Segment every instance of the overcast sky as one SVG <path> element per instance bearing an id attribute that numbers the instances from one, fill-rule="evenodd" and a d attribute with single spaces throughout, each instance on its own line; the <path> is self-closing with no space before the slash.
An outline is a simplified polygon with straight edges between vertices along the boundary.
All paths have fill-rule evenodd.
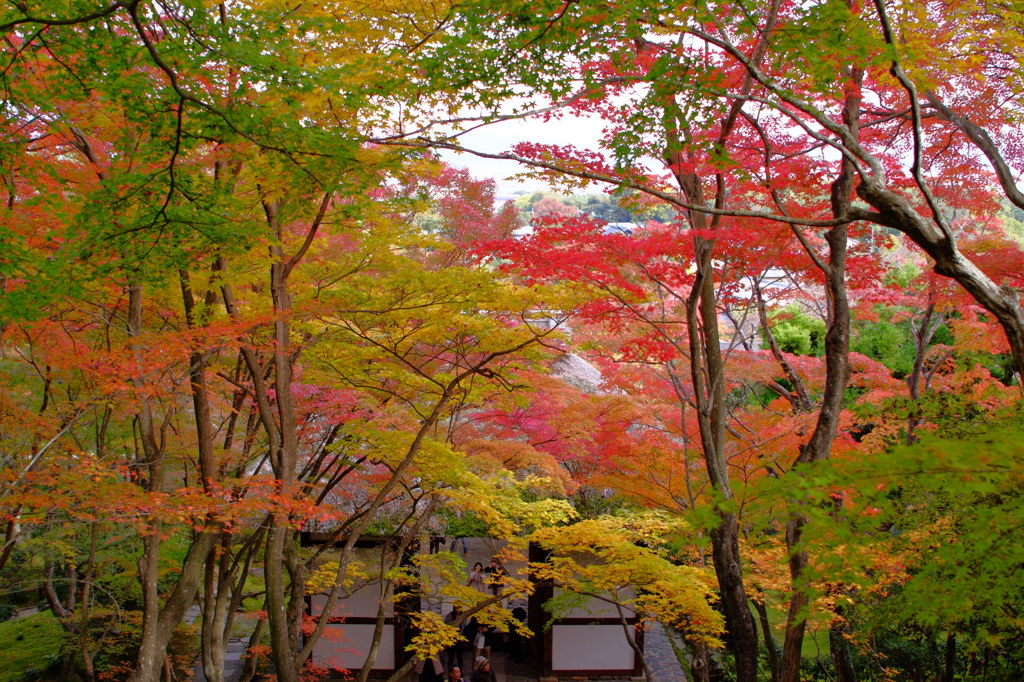
<path id="1" fill-rule="evenodd" d="M 464 147 L 488 153 L 500 153 L 509 151 L 518 142 L 528 141 L 545 144 L 574 145 L 583 148 L 595 149 L 605 123 L 595 117 L 567 118 L 547 121 L 535 120 L 516 120 L 499 122 L 468 133 L 460 138 Z M 522 170 L 522 165 L 508 161 L 480 158 L 467 153 L 458 154 L 442 150 L 441 157 L 453 166 L 467 168 L 476 178 L 492 178 L 497 182 L 498 194 L 504 198 L 518 191 L 535 191 L 548 189 L 546 182 L 535 180 L 522 182 L 506 179 Z"/>

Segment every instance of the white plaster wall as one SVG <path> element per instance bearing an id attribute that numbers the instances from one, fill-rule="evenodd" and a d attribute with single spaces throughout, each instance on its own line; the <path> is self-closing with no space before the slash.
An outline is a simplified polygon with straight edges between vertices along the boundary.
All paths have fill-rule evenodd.
<path id="1" fill-rule="evenodd" d="M 634 652 L 630 649 L 621 625 L 555 625 L 552 629 L 552 668 L 554 673 L 563 670 L 632 670 L 634 666 Z"/>
<path id="2" fill-rule="evenodd" d="M 340 599 L 331 613 L 332 617 L 350 616 L 357 617 L 376 617 L 381 595 L 381 583 L 373 583 L 363 587 L 355 592 L 351 597 Z M 311 615 L 316 616 L 320 615 L 327 600 L 326 595 L 311 595 Z M 385 610 L 388 617 L 393 616 L 393 603 L 388 603 Z"/>
<path id="3" fill-rule="evenodd" d="M 359 670 L 365 661 L 372 641 L 374 626 L 369 624 L 364 625 L 348 624 L 330 624 L 314 646 L 312 657 L 315 665 L 335 669 Z M 374 669 L 395 669 L 394 647 L 394 629 L 392 625 L 385 625 L 382 634 Z"/>

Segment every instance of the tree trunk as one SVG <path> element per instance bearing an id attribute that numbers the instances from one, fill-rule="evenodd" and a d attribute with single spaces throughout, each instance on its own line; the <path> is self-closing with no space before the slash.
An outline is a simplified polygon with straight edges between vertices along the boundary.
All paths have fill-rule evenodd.
<path id="1" fill-rule="evenodd" d="M 271 438 L 270 460 L 279 495 L 293 495 L 298 454 L 298 439 L 296 413 L 292 393 L 292 370 L 290 330 L 291 296 L 288 290 L 288 262 L 279 242 L 269 247 L 272 258 L 270 287 L 275 311 L 273 364 L 274 370 L 274 394 L 277 410 L 277 419 L 263 420 L 268 431 L 275 430 L 278 438 Z M 289 609 L 290 600 L 285 580 L 289 548 L 294 534 L 288 516 L 282 512 L 275 512 L 271 518 L 264 558 L 267 599 L 268 623 L 275 671 L 280 682 L 298 682 L 297 647 L 297 632 L 302 622 L 293 622 L 297 607 Z M 263 205 L 271 231 L 279 241 L 284 238 L 278 218 L 279 204 L 264 200 Z"/>
<path id="2" fill-rule="evenodd" d="M 267 596 L 268 627 L 270 632 L 271 655 L 277 677 L 282 682 L 298 682 L 298 676 L 295 667 L 295 653 L 291 647 L 292 640 L 288 621 L 284 575 L 284 561 L 285 543 L 289 534 L 287 520 L 275 515 L 271 521 L 264 558 L 264 567 Z"/>
<path id="3" fill-rule="evenodd" d="M 158 571 L 157 566 L 160 542 L 159 534 L 150 532 L 143 537 L 143 551 L 138 561 L 138 568 L 143 597 L 142 632 L 137 660 L 129 682 L 158 682 L 165 651 L 160 645 L 158 633 L 159 596 L 157 590 Z"/>
<path id="4" fill-rule="evenodd" d="M 826 459 L 836 435 L 843 397 L 849 376 L 849 310 L 845 284 L 846 230 L 844 225 L 830 231 L 827 238 L 830 248 L 830 260 L 826 278 L 830 315 L 829 326 L 826 335 L 826 377 L 824 394 L 815 430 L 807 444 L 801 446 L 797 463 L 808 463 Z M 786 540 L 790 555 L 788 562 L 792 588 L 783 649 L 783 682 L 798 682 L 805 625 L 809 603 L 805 574 L 809 563 L 808 554 L 801 548 L 802 529 L 807 519 L 799 514 L 786 523 Z"/>
<path id="5" fill-rule="evenodd" d="M 767 608 L 764 602 L 755 599 L 753 601 L 761 627 L 766 649 L 768 653 L 771 682 L 779 682 L 781 679 L 781 660 L 777 643 L 771 629 Z"/>
<path id="6" fill-rule="evenodd" d="M 915 356 L 912 370 L 906 379 L 911 399 L 916 402 L 920 401 L 922 381 L 926 375 L 925 368 L 925 361 L 929 345 L 935 333 L 944 321 L 944 316 L 935 314 L 934 291 L 933 287 L 929 292 L 928 303 L 926 307 L 920 324 L 912 330 L 912 334 L 915 346 Z M 908 416 L 907 433 L 906 441 L 909 446 L 917 441 L 915 430 L 923 421 L 920 408 L 914 408 Z"/>
<path id="7" fill-rule="evenodd" d="M 216 546 L 207 557 L 204 585 L 201 632 L 201 659 L 204 676 L 208 682 L 223 682 L 223 674 L 225 651 L 224 631 L 221 625 L 224 611 L 223 604 L 224 598 L 219 594 L 222 575 L 219 569 L 221 563 L 217 558 L 218 551 L 227 556 L 227 548 L 222 546 L 219 550 Z"/>
<path id="8" fill-rule="evenodd" d="M 91 522 L 90 527 L 90 548 L 82 594 L 79 633 L 79 653 L 82 659 L 83 671 L 87 682 L 94 682 L 96 675 L 93 661 L 94 655 L 89 646 L 89 629 L 90 605 L 92 593 L 92 586 L 95 579 L 96 558 L 98 534 L 98 522 Z"/>
<path id="9" fill-rule="evenodd" d="M 62 620 L 67 619 L 74 615 L 70 610 L 65 607 L 59 598 L 54 587 L 53 578 L 56 566 L 53 562 L 49 562 L 45 567 L 43 587 L 46 599 L 54 616 Z"/>
<path id="10" fill-rule="evenodd" d="M 830 229 L 825 236 L 829 251 L 828 263 L 823 263 L 811 253 L 825 277 L 828 317 L 825 345 L 826 375 L 822 401 L 814 431 L 808 442 L 801 446 L 795 465 L 828 459 L 837 431 L 846 387 L 850 376 L 849 353 L 850 313 L 846 285 L 847 225 L 843 224 Z M 797 513 L 786 525 L 787 548 L 790 554 L 788 564 L 790 573 L 791 591 L 783 649 L 782 682 L 799 682 L 803 640 L 809 600 L 806 573 L 809 564 L 808 556 L 801 543 L 802 531 L 806 519 Z M 851 160 L 844 160 L 837 178 L 831 186 L 832 213 L 836 216 L 846 215 L 849 210 L 853 185 L 857 170 Z M 847 96 L 844 106 L 843 117 L 853 136 L 858 137 L 858 119 L 861 100 L 858 87 Z M 859 86 L 863 79 L 863 71 L 853 68 L 850 72 L 851 81 Z M 802 243 L 806 244 L 798 231 Z"/>
<path id="11" fill-rule="evenodd" d="M 258 657 L 252 653 L 252 649 L 259 644 L 266 631 L 266 620 L 260 619 L 257 623 L 256 627 L 250 637 L 246 652 L 244 659 L 244 667 L 239 682 L 250 682 L 255 676 L 257 672 Z"/>
<path id="12" fill-rule="evenodd" d="M 137 562 L 143 602 L 142 627 L 138 657 L 129 682 L 157 682 L 162 666 L 164 650 L 159 641 L 159 595 L 157 589 L 159 552 L 161 540 L 161 523 L 153 520 L 142 538 L 143 550 Z M 142 452 L 136 454 L 136 462 L 139 467 L 143 485 L 148 492 L 160 491 L 163 486 L 163 454 L 149 401 L 142 398 L 136 415 Z M 133 281 L 129 286 L 129 305 L 127 330 L 130 337 L 139 337 L 143 332 L 142 303 L 142 285 Z M 137 346 L 134 350 L 137 365 L 142 366 L 145 349 Z M 132 379 L 133 385 L 140 391 L 144 389 L 141 378 L 143 372 L 140 368 L 139 376 Z"/>
<path id="13" fill-rule="evenodd" d="M 994 315 L 1004 330 L 1010 345 L 1015 368 L 1019 378 L 1024 376 L 1024 312 L 1021 307 L 1019 292 L 1011 287 L 999 285 L 960 252 L 953 237 L 933 222 L 919 214 L 904 196 L 885 187 L 875 180 L 867 179 L 856 187 L 858 195 L 879 212 L 876 216 L 870 216 L 874 221 L 903 232 L 933 259 L 935 272 L 954 279 L 981 305 Z"/>
<path id="14" fill-rule="evenodd" d="M 786 397 L 793 407 L 794 412 L 810 412 L 812 408 L 811 402 L 803 381 L 784 356 L 772 331 L 762 291 L 757 280 L 755 278 L 752 290 L 760 324 L 762 328 L 771 353 L 792 385 L 792 391 Z"/>
<path id="15" fill-rule="evenodd" d="M 622 627 L 628 644 L 641 664 L 647 682 L 654 682 L 654 673 L 649 664 L 643 650 L 636 640 L 635 634 L 637 626 L 632 626 L 628 623 L 622 607 L 620 603 L 616 600 L 615 605 L 619 619 L 619 622 Z"/>
<path id="16" fill-rule="evenodd" d="M 691 372 L 697 404 L 698 420 L 706 466 L 712 486 L 727 499 L 732 497 L 725 455 L 725 402 L 724 369 L 719 340 L 711 255 L 714 243 L 695 235 L 694 240 L 699 274 L 687 306 L 689 343 L 691 355 Z M 756 626 L 748 605 L 739 546 L 738 518 L 730 511 L 718 510 L 718 526 L 710 530 L 713 564 L 719 586 L 721 602 L 732 653 L 735 658 L 737 681 L 757 681 L 757 658 L 759 645 Z M 699 187 L 690 190 L 699 194 Z M 694 216 L 702 221 L 704 216 Z"/>
<path id="17" fill-rule="evenodd" d="M 850 654 L 849 643 L 847 639 L 848 628 L 845 622 L 837 620 L 830 625 L 829 636 L 830 654 L 836 676 L 837 682 L 857 682 L 857 677 Z"/>
<path id="18" fill-rule="evenodd" d="M 211 682 L 222 680 L 226 651 L 235 616 L 243 601 L 245 584 L 253 557 L 261 544 L 262 531 L 257 530 L 233 556 L 230 550 L 233 535 L 222 532 L 219 549 L 208 555 L 203 603 L 203 615 L 201 637 L 201 658 L 206 678 Z"/>
<path id="19" fill-rule="evenodd" d="M 268 440 L 269 460 L 281 495 L 293 495 L 298 455 L 297 419 L 291 389 L 292 378 L 290 329 L 291 297 L 287 287 L 288 264 L 281 246 L 277 243 L 271 247 L 272 262 L 270 285 L 275 312 L 273 368 L 274 372 L 274 402 L 270 398 L 270 388 L 264 380 L 263 369 L 252 350 L 243 346 L 242 356 L 253 387 L 253 396 L 261 424 Z M 280 682 L 297 682 L 300 662 L 297 658 L 298 635 L 302 616 L 301 581 L 301 573 L 286 547 L 293 541 L 295 534 L 287 514 L 274 511 L 267 522 L 267 538 L 263 556 L 266 591 L 267 627 L 270 633 L 271 657 Z M 269 227 L 278 239 L 282 237 L 277 203 L 263 202 Z M 221 290 L 225 308 L 230 316 L 237 317 L 237 309 L 231 287 L 222 283 Z M 219 257 L 216 268 L 221 274 L 227 270 L 226 258 Z M 286 590 L 285 570 L 292 572 L 292 591 Z"/>
<path id="20" fill-rule="evenodd" d="M 956 657 L 956 634 L 951 632 L 947 634 L 945 648 L 944 661 L 943 682 L 954 682 L 955 677 Z"/>
<path id="21" fill-rule="evenodd" d="M 17 511 L 10 520 L 6 523 L 6 527 L 4 535 L 4 543 L 0 555 L 0 571 L 5 567 L 12 553 L 15 546 L 15 539 L 17 538 L 18 522 Z"/>
<path id="22" fill-rule="evenodd" d="M 815 430 L 809 442 L 801 447 L 797 463 L 808 463 L 828 458 L 836 433 L 844 395 L 849 376 L 849 310 L 845 284 L 846 228 L 842 226 L 832 229 L 827 237 L 830 248 L 829 269 L 826 273 L 826 285 L 829 296 L 830 318 L 826 339 L 826 379 L 823 400 Z M 805 573 L 809 564 L 808 555 L 802 547 L 802 529 L 807 519 L 798 514 L 787 522 L 786 534 L 792 590 L 783 649 L 783 682 L 798 682 L 805 625 L 809 603 Z"/>
<path id="23" fill-rule="evenodd" d="M 356 678 L 356 682 L 366 682 L 378 655 L 381 637 L 385 623 L 387 606 L 392 602 L 394 595 L 394 580 L 384 580 L 384 591 L 379 602 L 374 631 L 367 657 Z M 398 563 L 397 558 L 391 567 L 394 568 Z"/>
<path id="24" fill-rule="evenodd" d="M 754 682 L 758 679 L 757 670 L 758 641 L 756 628 L 749 606 L 744 584 L 738 537 L 738 520 L 734 514 L 719 512 L 720 524 L 710 531 L 713 562 L 720 589 L 721 606 L 724 614 L 732 651 L 736 662 L 737 682 L 749 681 Z"/>
<path id="25" fill-rule="evenodd" d="M 727 500 L 732 497 L 726 458 L 726 417 L 724 364 L 718 330 L 718 314 L 712 257 L 716 240 L 705 237 L 716 232 L 719 225 L 717 215 L 709 225 L 706 213 L 691 211 L 686 215 L 693 230 L 694 258 L 698 273 L 686 302 L 688 346 L 701 443 L 709 479 L 713 488 Z M 710 532 L 713 563 L 720 590 L 730 649 L 734 657 L 738 682 L 756 682 L 759 643 L 755 621 L 749 609 L 739 548 L 739 528 L 736 514 L 718 509 L 718 524 Z M 688 203 L 695 206 L 707 205 L 701 177 L 686 168 L 692 167 L 684 156 L 682 140 L 690 134 L 689 123 L 673 98 L 666 102 L 663 114 L 666 134 L 664 159 Z M 715 147 L 722 150 L 733 130 L 744 102 L 740 99 L 735 100 L 723 121 Z M 752 59 L 756 62 L 763 58 L 777 17 L 778 2 L 773 2 Z M 727 194 L 725 176 L 715 172 L 714 204 L 717 209 L 725 208 Z M 746 77 L 740 91 L 748 92 L 754 81 Z"/>
<path id="26" fill-rule="evenodd" d="M 157 682 L 164 668 L 167 644 L 174 630 L 180 623 L 186 610 L 194 601 L 202 575 L 202 565 L 216 537 L 216 531 L 208 525 L 193 541 L 180 570 L 177 582 L 162 604 L 157 588 L 159 556 L 163 529 L 160 521 L 153 520 L 143 538 L 143 551 L 138 561 L 139 576 L 143 595 L 142 633 L 137 661 L 127 682 Z M 166 427 L 166 422 L 157 428 L 149 401 L 143 398 L 140 402 L 137 420 L 142 451 L 136 458 L 142 477 L 141 485 L 149 492 L 161 492 L 164 487 L 163 437 L 159 432 Z M 142 286 L 132 282 L 129 286 L 128 334 L 133 338 L 142 334 Z M 137 346 L 133 349 L 138 366 L 143 366 L 144 347 Z M 144 388 L 140 375 L 132 379 L 133 385 L 140 390 Z"/>
<path id="27" fill-rule="evenodd" d="M 289 578 L 289 599 L 287 611 L 287 615 L 290 626 L 289 637 L 292 650 L 298 652 L 302 643 L 302 624 L 305 611 L 306 578 L 307 572 L 299 552 L 299 533 L 290 527 L 286 542 L 284 559 Z M 305 662 L 296 660 L 297 664 L 300 668 Z"/>

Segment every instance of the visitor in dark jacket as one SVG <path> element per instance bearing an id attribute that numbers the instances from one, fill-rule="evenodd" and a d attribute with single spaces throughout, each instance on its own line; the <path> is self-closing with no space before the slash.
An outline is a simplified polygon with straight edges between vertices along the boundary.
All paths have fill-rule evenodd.
<path id="1" fill-rule="evenodd" d="M 485 656 L 480 656 L 476 659 L 475 668 L 471 678 L 471 682 L 496 682 L 495 673 L 491 670 L 490 661 Z"/>

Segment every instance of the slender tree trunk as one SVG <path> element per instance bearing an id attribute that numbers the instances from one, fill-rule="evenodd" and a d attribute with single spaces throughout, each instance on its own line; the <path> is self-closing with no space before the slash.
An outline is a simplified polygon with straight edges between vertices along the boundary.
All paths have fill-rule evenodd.
<path id="1" fill-rule="evenodd" d="M 290 326 L 291 302 L 292 298 L 287 285 L 288 268 L 283 250 L 279 242 L 271 247 L 271 290 L 276 318 L 274 322 L 274 387 L 277 412 L 276 428 L 279 435 L 277 446 L 269 453 L 279 495 L 286 496 L 293 495 L 298 454 L 297 422 L 294 401 L 291 393 L 292 381 Z M 267 594 L 268 623 L 275 671 L 280 682 L 298 682 L 297 647 L 297 630 L 301 623 L 293 621 L 297 606 L 289 610 L 289 592 L 286 588 L 285 573 L 290 563 L 288 558 L 294 535 L 288 516 L 282 512 L 275 512 L 271 519 L 266 547 L 264 564 Z M 280 240 L 284 236 L 278 220 L 278 203 L 264 201 L 264 208 L 273 234 Z"/>
<path id="2" fill-rule="evenodd" d="M 922 389 L 927 391 L 930 383 L 931 372 L 925 370 L 925 362 L 928 350 L 935 333 L 945 323 L 945 315 L 935 313 L 935 294 L 933 286 L 929 291 L 927 305 L 920 323 L 917 327 L 912 330 L 915 347 L 915 357 L 912 370 L 906 380 L 911 398 L 915 403 L 920 401 L 922 394 Z M 917 442 L 916 428 L 923 422 L 920 407 L 914 407 L 908 417 L 907 436 L 906 441 L 908 445 Z M 941 358 L 934 364 L 941 365 Z"/>
<path id="3" fill-rule="evenodd" d="M 57 593 L 54 583 L 54 575 L 58 566 L 51 560 L 45 567 L 43 583 L 44 594 L 53 614 L 58 620 L 69 642 L 77 640 L 81 643 L 85 641 L 87 631 L 81 627 L 81 619 L 77 619 L 74 610 L 74 596 L 76 588 L 75 572 L 73 564 L 65 570 L 67 585 L 67 595 L 66 604 L 61 601 Z M 73 679 L 76 675 L 76 664 L 74 648 L 61 648 L 59 679 Z"/>
<path id="4" fill-rule="evenodd" d="M 53 580 L 56 567 L 55 563 L 51 561 L 46 565 L 43 584 L 46 599 L 54 616 L 62 620 L 69 618 L 74 614 L 67 608 L 66 608 L 57 595 Z"/>
<path id="5" fill-rule="evenodd" d="M 394 581 L 385 579 L 383 593 L 380 600 L 376 617 L 374 633 L 366 659 L 356 678 L 356 682 L 366 682 L 378 655 L 381 637 L 385 623 L 387 606 L 392 602 L 394 594 Z M 392 567 L 398 564 L 397 558 Z"/>
<path id="6" fill-rule="evenodd" d="M 235 614 L 241 606 L 244 598 L 244 589 L 252 560 L 262 541 L 262 531 L 257 530 L 233 556 L 231 552 L 232 534 L 222 532 L 219 550 L 211 553 L 207 560 L 206 577 L 203 604 L 203 616 L 201 638 L 201 653 L 205 676 L 210 681 L 222 679 L 227 646 L 233 626 Z"/>
<path id="7" fill-rule="evenodd" d="M 154 682 L 158 680 L 165 652 L 158 642 L 158 630 L 159 596 L 157 590 L 158 573 L 157 566 L 160 544 L 159 535 L 150 531 L 143 538 L 143 551 L 138 563 L 138 568 L 143 597 L 142 632 L 138 656 L 130 682 Z"/>
<path id="8" fill-rule="evenodd" d="M 944 659 L 943 682 L 954 682 L 955 677 L 956 659 L 956 634 L 951 632 L 947 634 L 945 645 Z"/>
<path id="9" fill-rule="evenodd" d="M 688 217 L 696 234 L 693 238 L 697 275 L 686 304 L 688 342 L 690 365 L 702 451 L 711 485 L 727 500 L 732 497 L 725 454 L 726 418 L 724 365 L 718 331 L 717 306 L 714 285 L 712 254 L 715 242 L 704 237 L 709 230 L 705 214 L 694 212 Z M 710 532 L 713 565 L 716 573 L 731 651 L 736 661 L 737 681 L 755 682 L 757 678 L 757 659 L 759 643 L 755 621 L 749 609 L 739 548 L 739 529 L 737 516 L 731 512 L 718 510 L 718 524 Z M 699 206 L 705 202 L 701 180 L 693 174 L 677 172 L 676 179 L 689 202 Z M 684 167 L 679 151 L 680 144 L 676 133 L 669 133 L 665 158 L 671 168 Z M 665 111 L 669 129 L 679 128 L 680 113 L 670 109 Z"/>
<path id="10" fill-rule="evenodd" d="M 201 658 L 204 676 L 208 682 L 222 682 L 225 652 L 224 631 L 222 627 L 223 607 L 223 599 L 219 593 L 222 585 L 220 570 L 221 563 L 217 558 L 218 551 L 227 555 L 227 548 L 222 545 L 219 549 L 215 547 L 207 557 L 205 574 L 201 631 Z"/>
<path id="11" fill-rule="evenodd" d="M 687 304 L 687 315 L 691 370 L 703 451 L 711 484 L 726 500 L 732 497 L 725 454 L 726 413 L 724 364 L 718 331 L 718 319 L 711 256 L 715 242 L 703 236 L 717 231 L 720 218 L 716 216 L 709 226 L 706 214 L 692 210 L 687 216 L 695 232 L 694 241 L 697 276 Z M 743 580 L 743 571 L 739 548 L 739 528 L 737 516 L 733 512 L 718 511 L 719 523 L 710 533 L 713 562 L 721 593 L 721 601 L 735 663 L 738 682 L 756 682 L 759 640 L 756 625 L 750 610 Z M 703 182 L 695 173 L 685 171 L 689 166 L 682 152 L 681 136 L 689 134 L 687 119 L 673 99 L 664 108 L 666 139 L 664 157 L 688 203 L 698 206 L 706 204 Z M 779 1 L 773 0 L 751 57 L 753 63 L 759 63 L 764 57 L 777 20 Z M 741 97 L 734 100 L 723 120 L 715 148 L 723 151 L 740 115 L 744 103 Z M 722 173 L 715 172 L 715 208 L 724 209 L 727 200 L 726 179 Z M 748 75 L 740 86 L 741 93 L 749 93 L 754 81 Z"/>
<path id="12" fill-rule="evenodd" d="M 297 682 L 298 678 L 295 668 L 295 658 L 291 646 L 290 630 L 288 621 L 284 575 L 284 548 L 288 535 L 287 520 L 275 515 L 270 526 L 264 559 L 264 567 L 267 597 L 268 626 L 270 633 L 270 642 L 275 672 L 280 682 Z"/>
<path id="13" fill-rule="evenodd" d="M 769 618 L 767 608 L 763 600 L 754 599 L 753 601 L 761 627 L 766 649 L 768 653 L 770 673 L 772 682 L 779 682 L 781 679 L 781 660 L 778 645 L 772 632 Z"/>
<path id="14" fill-rule="evenodd" d="M 724 371 L 717 325 L 717 307 L 712 275 L 713 271 L 711 256 L 713 243 L 697 235 L 694 240 L 697 257 L 698 275 L 688 305 L 688 329 L 693 383 L 697 402 L 698 420 L 706 465 L 712 485 L 727 499 L 732 497 L 725 455 L 725 402 Z M 718 510 L 718 525 L 710 530 L 712 560 L 719 586 L 721 603 L 736 665 L 737 681 L 757 681 L 757 658 L 759 645 L 756 626 L 748 605 L 739 546 L 739 527 L 737 515 L 729 511 Z M 690 192 L 699 195 L 699 187 L 690 186 Z"/>
<path id="15" fill-rule="evenodd" d="M 267 522 L 267 539 L 263 555 L 266 590 L 267 628 L 270 632 L 271 656 L 280 682 L 298 682 L 294 654 L 291 650 L 284 584 L 284 548 L 288 531 L 288 517 L 278 512 L 271 514 Z M 285 426 L 294 427 L 294 411 L 290 425 L 278 421 L 270 397 L 270 390 L 265 381 L 262 366 L 252 349 L 242 345 L 242 354 L 253 388 L 253 396 L 260 422 L 268 440 L 269 458 L 280 494 L 290 492 L 288 473 L 294 475 L 297 441 L 294 433 L 284 442 Z M 279 246 L 273 246 L 272 251 L 275 261 L 271 270 L 271 286 L 277 317 L 275 324 L 275 341 L 277 345 L 274 356 L 275 385 L 280 415 L 287 415 L 291 398 L 287 307 L 290 301 L 284 277 L 283 255 Z M 230 316 L 237 319 L 238 313 L 232 288 L 225 282 L 220 286 L 225 308 Z M 272 228 L 276 228 L 276 207 L 268 204 L 265 208 Z M 217 270 L 222 274 L 227 271 L 226 258 L 218 257 Z"/>
<path id="16" fill-rule="evenodd" d="M 18 511 L 15 512 L 12 519 L 7 522 L 4 535 L 4 544 L 0 553 L 0 571 L 4 568 L 8 561 L 12 553 L 15 546 L 15 540 L 17 536 L 18 522 Z"/>
<path id="17" fill-rule="evenodd" d="M 79 632 L 79 653 L 82 659 L 83 671 L 87 682 L 93 682 L 96 678 L 93 660 L 95 655 L 89 646 L 89 620 L 91 613 L 92 586 L 95 580 L 96 556 L 98 536 L 98 522 L 93 521 L 90 525 L 90 547 L 82 593 Z"/>
<path id="18" fill-rule="evenodd" d="M 953 278 L 980 304 L 995 316 L 1007 336 L 1018 377 L 1024 376 L 1024 312 L 1021 307 L 1019 292 L 1010 287 L 1003 287 L 994 282 L 977 266 L 960 252 L 953 238 L 914 211 L 911 205 L 902 195 L 874 183 L 862 182 L 857 188 L 858 194 L 878 211 L 877 222 L 905 233 L 935 261 L 934 272 Z"/>
<path id="19" fill-rule="evenodd" d="M 823 263 L 811 253 L 824 275 L 828 309 L 828 322 L 825 340 L 826 375 L 822 401 L 814 431 L 808 443 L 801 446 L 796 465 L 828 459 L 837 431 L 846 387 L 850 376 L 849 353 L 850 313 L 846 285 L 846 260 L 848 229 L 844 223 L 831 229 L 824 235 L 829 251 L 828 263 Z M 805 518 L 798 513 L 786 523 L 786 542 L 790 554 L 788 562 L 792 592 L 788 611 L 783 649 L 782 682 L 799 682 L 802 648 L 809 602 L 806 572 L 810 561 L 801 541 Z M 832 213 L 836 216 L 846 215 L 849 210 L 853 185 L 858 172 L 851 161 L 844 160 L 837 178 L 831 186 Z M 858 119 L 860 108 L 859 86 L 863 79 L 864 71 L 854 68 L 849 71 L 850 80 L 858 87 L 852 89 L 844 104 L 843 117 L 854 138 L 858 135 Z M 801 234 L 796 232 L 802 243 L 807 245 Z"/>
<path id="20" fill-rule="evenodd" d="M 641 663 L 647 682 L 654 682 L 654 674 L 642 649 L 636 640 L 635 633 L 635 627 L 630 626 L 620 603 L 616 600 L 615 605 L 620 623 L 623 629 L 625 637 L 629 646 L 633 650 L 634 654 Z"/>
<path id="21" fill-rule="evenodd" d="M 829 627 L 829 638 L 830 654 L 837 682 L 857 682 L 857 677 L 854 669 L 847 637 L 848 627 L 845 622 L 836 620 Z"/>
<path id="22" fill-rule="evenodd" d="M 754 299 L 758 314 L 758 318 L 773 357 L 782 369 L 793 388 L 791 392 L 785 396 L 792 404 L 794 412 L 811 412 L 812 406 L 803 381 L 790 364 L 783 354 L 772 331 L 762 291 L 758 282 L 755 280 L 753 286 Z"/>
<path id="23" fill-rule="evenodd" d="M 142 627 L 138 657 L 131 678 L 131 682 L 156 682 L 159 677 L 165 651 L 159 640 L 159 618 L 160 601 L 157 587 L 158 577 L 158 563 L 161 540 L 161 524 L 154 519 L 142 538 L 142 552 L 137 562 L 143 602 Z M 142 450 L 137 456 L 140 473 L 143 477 L 142 483 L 148 492 L 160 491 L 163 487 L 163 453 L 150 405 L 146 398 L 142 398 L 136 418 Z M 129 288 L 128 334 L 132 337 L 140 336 L 143 330 L 142 307 L 142 284 L 131 282 Z M 142 390 L 142 359 L 145 349 L 138 347 L 134 350 L 140 375 L 132 380 L 137 389 Z"/>
<path id="24" fill-rule="evenodd" d="M 142 633 L 138 657 L 128 682 L 156 682 L 164 669 L 167 645 L 174 630 L 180 623 L 186 610 L 194 601 L 202 575 L 202 565 L 216 537 L 216 532 L 208 526 L 191 543 L 172 592 L 161 602 L 157 586 L 162 529 L 161 521 L 153 520 L 142 539 L 143 550 L 138 562 L 139 574 L 143 597 Z M 137 419 L 142 452 L 137 462 L 143 475 L 142 484 L 148 492 L 161 492 L 164 488 L 163 436 L 158 432 L 167 425 L 157 427 L 149 400 L 141 399 Z M 138 337 L 142 332 L 142 286 L 133 282 L 129 287 L 129 305 L 128 328 L 129 336 Z M 143 366 L 144 347 L 136 346 L 134 350 L 139 368 Z M 137 389 L 143 389 L 141 374 L 132 380 Z"/>
<path id="25" fill-rule="evenodd" d="M 845 262 L 847 237 L 845 225 L 831 229 L 826 237 L 830 250 L 829 268 L 826 272 L 826 283 L 830 312 L 829 326 L 826 335 L 826 378 L 823 399 L 815 429 L 808 443 L 801 447 L 797 464 L 818 461 L 828 458 L 836 434 L 845 390 L 849 377 L 849 310 L 845 281 Z M 792 588 L 783 649 L 783 682 L 798 682 L 803 639 L 809 601 L 806 574 L 810 559 L 801 542 L 805 518 L 798 514 L 786 523 L 786 541 L 790 554 L 788 562 Z"/>
<path id="26" fill-rule="evenodd" d="M 250 637 L 245 656 L 243 671 L 239 682 L 250 682 L 255 676 L 257 672 L 258 661 L 258 657 L 252 653 L 254 647 L 258 646 L 266 632 L 266 620 L 261 619 L 257 622 L 256 627 Z"/>

